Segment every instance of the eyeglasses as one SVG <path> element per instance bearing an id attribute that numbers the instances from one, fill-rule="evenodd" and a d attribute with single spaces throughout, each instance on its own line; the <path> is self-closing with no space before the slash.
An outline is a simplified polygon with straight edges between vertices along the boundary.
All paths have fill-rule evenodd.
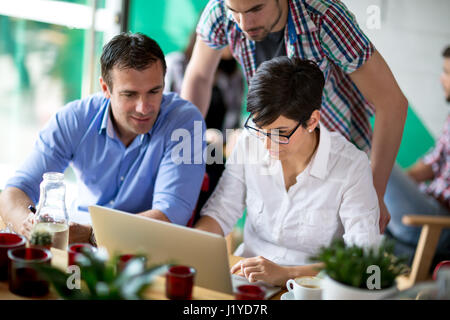
<path id="1" fill-rule="evenodd" d="M 289 135 L 285 135 L 268 133 L 265 132 L 256 128 L 256 126 L 251 118 L 253 118 L 251 114 L 247 119 L 244 125 L 244 129 L 245 127 L 251 134 L 260 139 L 263 140 L 267 137 L 271 139 L 272 142 L 279 144 L 288 144 L 290 138 L 295 132 L 301 124 L 300 121 L 297 125 Z"/>

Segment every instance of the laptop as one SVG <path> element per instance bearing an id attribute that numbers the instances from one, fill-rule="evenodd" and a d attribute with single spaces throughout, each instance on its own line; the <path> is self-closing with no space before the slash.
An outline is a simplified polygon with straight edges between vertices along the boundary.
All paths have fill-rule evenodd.
<path id="1" fill-rule="evenodd" d="M 100 206 L 89 206 L 89 211 L 91 216 L 93 229 L 98 246 L 105 247 L 110 255 L 115 254 L 134 254 L 141 253 L 146 254 L 151 264 L 166 263 L 173 263 L 193 266 L 197 271 L 194 285 L 228 294 L 233 294 L 235 288 L 240 285 L 249 283 L 245 277 L 230 274 L 229 262 L 225 238 L 219 235 L 158 220 L 143 217 L 121 211 Z M 266 299 L 280 291 L 282 287 L 274 286 L 258 280 L 257 284 L 263 287 L 266 293 Z"/>

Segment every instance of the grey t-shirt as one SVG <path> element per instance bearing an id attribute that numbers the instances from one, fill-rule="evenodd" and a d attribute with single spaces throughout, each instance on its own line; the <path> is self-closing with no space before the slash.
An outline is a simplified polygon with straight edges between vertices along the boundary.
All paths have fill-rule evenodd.
<path id="1" fill-rule="evenodd" d="M 262 63 L 267 60 L 269 60 L 275 57 L 282 56 L 286 56 L 286 51 L 284 37 L 284 29 L 276 32 L 269 33 L 265 39 L 261 41 L 255 42 L 255 46 L 256 68 Z"/>

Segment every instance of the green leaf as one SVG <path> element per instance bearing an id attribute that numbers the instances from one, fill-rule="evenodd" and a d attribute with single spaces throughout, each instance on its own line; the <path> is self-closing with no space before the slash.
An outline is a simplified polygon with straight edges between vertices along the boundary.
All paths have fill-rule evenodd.
<path id="1" fill-rule="evenodd" d="M 132 277 L 141 274 L 145 271 L 145 261 L 139 258 L 133 258 L 128 261 L 123 270 L 118 276 L 114 283 L 115 283 L 115 286 L 119 287 L 121 286 Z"/>
<path id="2" fill-rule="evenodd" d="M 54 287 L 56 291 L 62 298 L 67 299 L 99 300 L 108 299 L 142 299 L 145 289 L 153 282 L 155 277 L 167 271 L 167 265 L 159 265 L 146 269 L 146 257 L 142 255 L 138 255 L 129 261 L 122 272 L 118 273 L 116 268 L 119 256 L 115 255 L 110 259 L 100 252 L 92 252 L 88 250 L 84 250 L 81 254 L 77 255 L 76 261 L 80 268 L 82 284 L 81 289 L 69 289 L 67 285 L 67 281 L 70 275 L 50 265 L 38 266 L 36 268 Z"/>
<path id="3" fill-rule="evenodd" d="M 121 287 L 120 293 L 124 299 L 129 299 L 134 300 L 143 298 L 142 295 L 145 290 L 148 286 L 148 285 L 154 281 L 154 278 L 166 272 L 167 272 L 167 268 L 166 264 L 161 266 L 156 266 L 151 268 L 147 270 L 141 274 L 133 276 L 132 278 L 123 285 Z"/>
<path id="4" fill-rule="evenodd" d="M 44 265 L 35 265 L 34 267 L 42 277 L 48 281 L 54 288 L 60 297 L 64 299 L 73 300 L 83 300 L 87 298 L 87 295 L 83 293 L 80 289 L 68 289 L 67 281 L 70 275 L 57 268 L 48 265 L 42 264 Z"/>

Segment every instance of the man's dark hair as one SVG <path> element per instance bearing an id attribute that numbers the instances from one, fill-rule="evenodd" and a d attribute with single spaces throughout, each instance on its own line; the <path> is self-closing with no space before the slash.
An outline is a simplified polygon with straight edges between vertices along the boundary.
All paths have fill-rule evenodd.
<path id="1" fill-rule="evenodd" d="M 158 60 L 161 61 L 164 75 L 165 75 L 167 66 L 166 65 L 164 54 L 157 42 L 142 33 L 126 33 L 124 32 L 117 35 L 110 40 L 103 48 L 103 52 L 101 56 L 101 72 L 102 76 L 111 91 L 112 88 L 111 70 L 116 66 L 120 69 L 133 69 L 141 71 L 147 68 Z"/>
<path id="2" fill-rule="evenodd" d="M 443 57 L 446 58 L 450 58 L 450 46 L 448 46 L 443 52 Z"/>
<path id="3" fill-rule="evenodd" d="M 274 58 L 261 64 L 252 78 L 250 82 L 247 100 L 247 111 L 254 116 L 253 121 L 260 127 L 268 125 L 273 122 L 281 115 L 293 120 L 299 121 L 302 126 L 306 127 L 306 123 L 314 110 L 319 110 L 322 102 L 322 93 L 324 86 L 325 80 L 322 72 L 316 64 L 312 61 L 295 58 L 289 58 L 284 56 Z"/>

